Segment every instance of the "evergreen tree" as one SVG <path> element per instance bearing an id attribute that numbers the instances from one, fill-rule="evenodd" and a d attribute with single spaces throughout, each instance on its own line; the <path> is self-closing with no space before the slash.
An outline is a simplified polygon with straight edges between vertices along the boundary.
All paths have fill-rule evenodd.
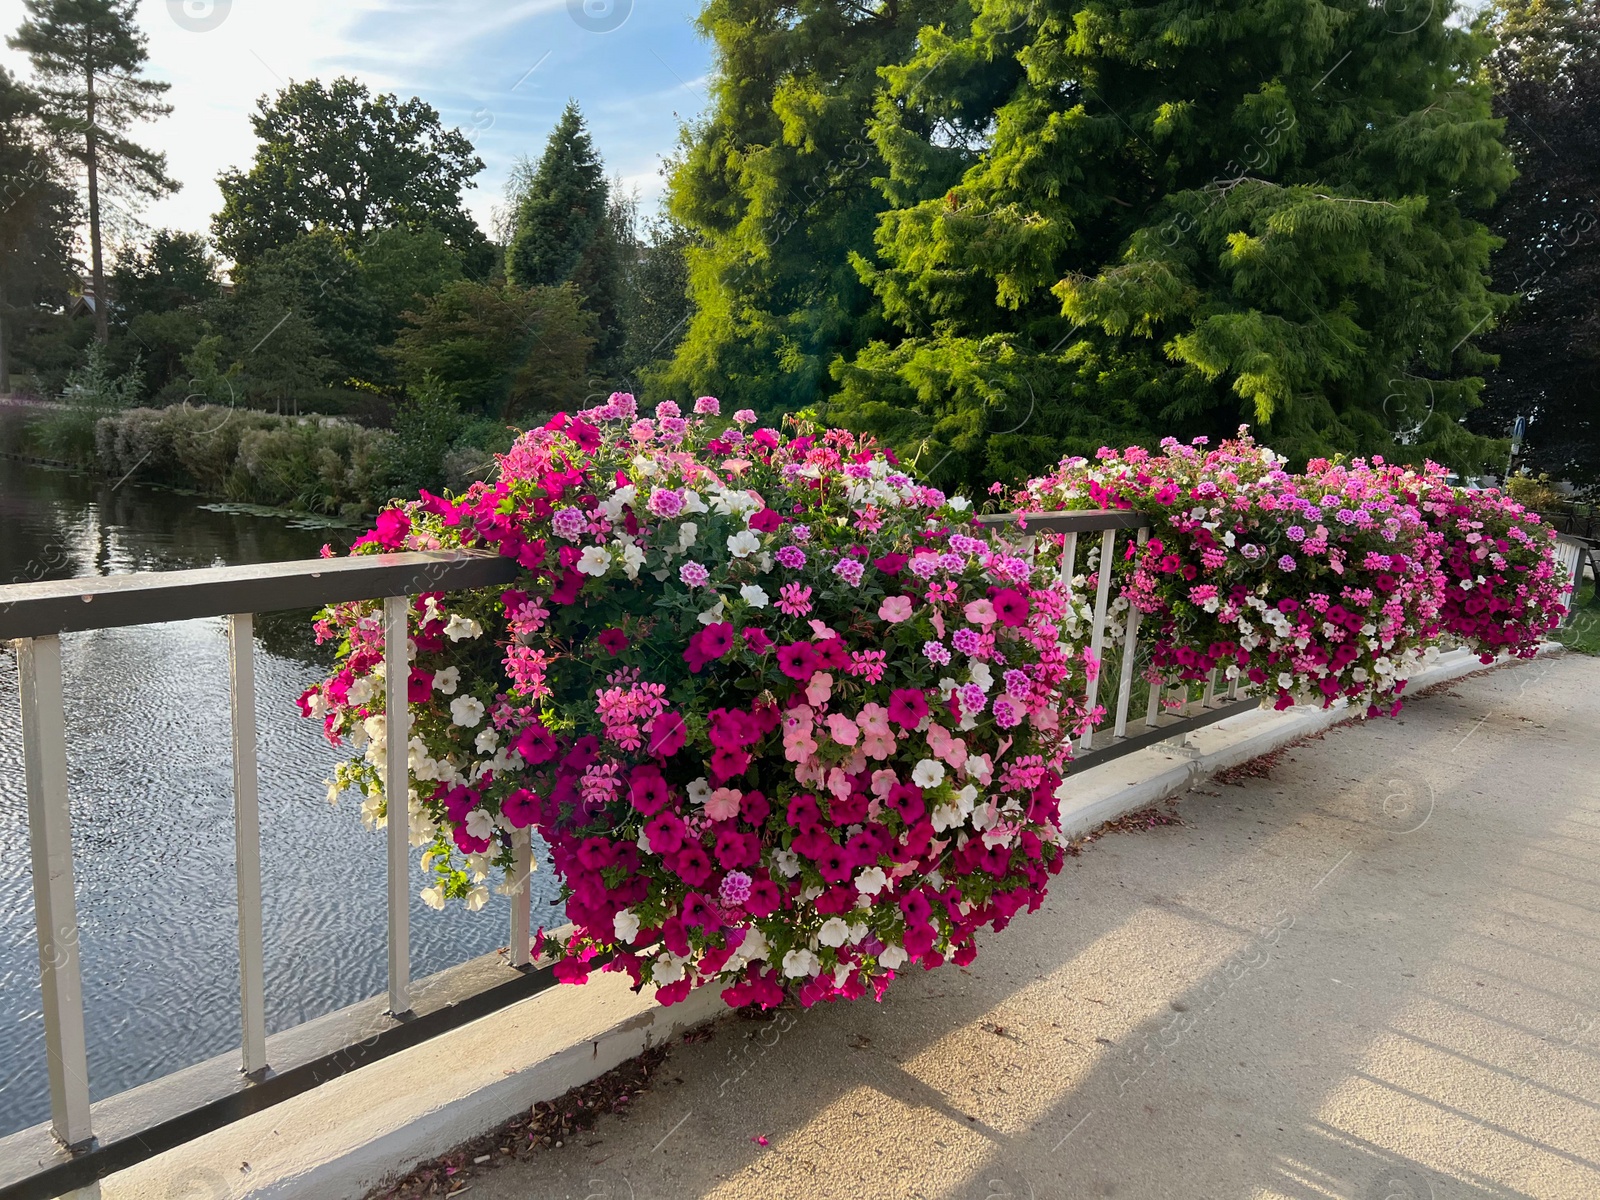
<path id="1" fill-rule="evenodd" d="M 870 251 L 877 219 L 885 204 L 873 181 L 886 173 L 884 161 L 866 129 L 882 91 L 879 69 L 905 60 L 920 28 L 964 8 L 963 0 L 899 0 L 870 6 L 853 0 L 709 0 L 698 22 L 715 53 L 710 115 L 685 132 L 681 159 L 672 173 L 669 192 L 672 216 L 694 237 L 687 253 L 693 314 L 661 385 L 680 394 L 715 393 L 769 413 L 807 407 L 826 393 L 830 360 L 867 344 L 879 325 L 874 298 L 851 267 L 850 254 Z"/>
<path id="2" fill-rule="evenodd" d="M 1577 0 L 1500 0 L 1486 16 L 1487 27 L 1500 41 L 1488 64 L 1496 86 L 1496 112 L 1507 120 L 1507 134 L 1520 174 L 1496 213 L 1493 228 L 1504 244 L 1494 258 L 1496 287 L 1518 295 L 1518 304 L 1485 343 L 1501 360 L 1487 382 L 1484 408 L 1474 415 L 1475 427 L 1494 436 L 1506 435 L 1519 415 L 1529 419 L 1522 466 L 1588 487 L 1600 486 L 1600 8 Z"/>
<path id="3" fill-rule="evenodd" d="M 600 160 L 575 102 L 568 102 L 535 169 L 522 172 L 526 190 L 517 198 L 513 231 L 507 252 L 506 273 L 509 282 L 521 288 L 552 287 L 570 283 L 582 298 L 584 308 L 595 317 L 595 365 L 603 372 L 615 371 L 625 337 L 619 313 L 621 277 L 632 242 L 631 210 L 611 195 Z"/>
<path id="4" fill-rule="evenodd" d="M 887 165 L 875 251 L 855 260 L 894 329 L 833 370 L 841 391 L 829 412 L 836 421 L 882 433 L 942 478 L 972 485 L 1021 476 L 1068 452 L 1091 454 L 1103 443 L 1229 432 L 1242 421 L 1294 458 L 1348 451 L 1437 458 L 1471 471 L 1494 461 L 1502 446 L 1467 432 L 1460 421 L 1476 401 L 1486 358 L 1472 343 L 1507 303 L 1488 289 L 1489 233 L 1473 214 L 1490 206 L 1513 175 L 1481 74 L 1488 39 L 1447 23 L 1445 7 L 1347 0 L 1087 0 L 1025 4 L 1020 0 L 976 0 L 963 20 L 921 30 L 915 55 L 889 70 L 871 134 Z"/>
<path id="5" fill-rule="evenodd" d="M 176 191 L 180 186 L 166 176 L 166 156 L 144 148 L 125 136 L 131 125 L 170 113 L 171 108 L 160 99 L 171 85 L 141 77 L 148 58 L 146 36 L 136 27 L 136 0 L 25 0 L 28 17 L 7 44 L 28 54 L 41 83 L 44 121 L 86 175 L 96 334 L 101 343 L 108 341 L 109 331 L 102 237 L 102 188 L 113 194 L 155 197 Z"/>
<path id="6" fill-rule="evenodd" d="M 62 180 L 39 123 L 40 97 L 0 67 L 0 396 L 11 392 L 10 370 L 15 337 L 43 312 L 65 306 L 72 269 L 70 247 L 76 215 L 75 197 Z"/>
<path id="7" fill-rule="evenodd" d="M 648 222 L 647 239 L 638 247 L 626 280 L 624 311 L 625 336 L 624 365 L 628 374 L 645 379 L 643 387 L 649 391 L 657 367 L 668 364 L 684 335 L 691 314 L 687 252 L 694 243 L 694 234 L 667 215 Z"/>

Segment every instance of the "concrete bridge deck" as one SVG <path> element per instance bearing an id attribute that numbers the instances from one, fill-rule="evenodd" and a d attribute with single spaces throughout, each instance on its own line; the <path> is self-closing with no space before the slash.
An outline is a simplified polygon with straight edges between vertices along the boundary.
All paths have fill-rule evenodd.
<path id="1" fill-rule="evenodd" d="M 782 1014 L 771 1025 L 723 1018 L 707 1040 L 679 1045 L 627 1119 L 605 1116 L 592 1131 L 522 1162 L 463 1173 L 457 1194 L 477 1200 L 542 1200 L 546 1197 L 974 1200 L 1115 1197 L 1131 1200 L 1464 1200 L 1482 1197 L 1594 1198 L 1600 1194 L 1600 659 L 1561 655 L 1473 675 L 1408 708 L 1399 720 L 1347 725 L 1285 752 L 1265 777 L 1204 784 L 1181 803 L 1182 825 L 1102 838 L 1064 870 L 1045 910 L 988 939 L 975 965 L 904 978 L 886 1000 Z"/>

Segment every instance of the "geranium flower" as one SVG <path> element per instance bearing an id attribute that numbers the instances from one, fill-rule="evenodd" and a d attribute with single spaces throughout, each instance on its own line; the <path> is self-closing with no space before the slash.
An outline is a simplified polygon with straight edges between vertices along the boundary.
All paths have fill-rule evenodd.
<path id="1" fill-rule="evenodd" d="M 813 589 L 794 583 L 787 583 L 781 588 L 778 607 L 785 615 L 793 617 L 802 616 L 811 611 L 812 607 L 810 601 Z"/>
<path id="2" fill-rule="evenodd" d="M 796 545 L 785 545 L 777 550 L 775 556 L 778 563 L 791 570 L 797 570 L 803 567 L 806 561 L 806 554 Z"/>
<path id="3" fill-rule="evenodd" d="M 705 586 L 709 582 L 710 574 L 706 567 L 697 562 L 690 560 L 681 565 L 679 571 L 679 578 L 687 586 L 692 588 Z"/>

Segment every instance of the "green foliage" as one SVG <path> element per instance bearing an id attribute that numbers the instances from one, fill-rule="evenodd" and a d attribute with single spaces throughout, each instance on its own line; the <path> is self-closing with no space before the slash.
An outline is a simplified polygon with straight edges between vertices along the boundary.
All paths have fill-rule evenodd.
<path id="1" fill-rule="evenodd" d="M 466 422 L 457 403 L 432 375 L 425 375 L 421 383 L 396 405 L 391 425 L 391 437 L 385 444 L 377 469 L 379 484 L 398 496 L 414 497 L 420 487 L 439 493 L 445 485 L 444 459 L 456 439 L 465 431 Z"/>
<path id="2" fill-rule="evenodd" d="M 225 171 L 218 180 L 224 203 L 212 225 L 221 252 L 246 265 L 322 226 L 353 247 L 374 231 L 391 226 L 432 226 L 479 271 L 486 267 L 487 242 L 461 204 L 461 192 L 484 166 L 461 131 L 442 127 L 437 111 L 417 97 L 402 102 L 393 94 L 372 95 L 364 84 L 343 76 L 326 85 L 316 79 L 290 85 L 271 98 L 261 97 L 251 121 L 260 143 L 250 169 Z"/>
<path id="3" fill-rule="evenodd" d="M 400 333 L 393 352 L 402 378 L 413 389 L 421 388 L 431 376 L 452 391 L 466 412 L 508 420 L 532 412 L 565 408 L 581 403 L 587 392 L 586 366 L 593 344 L 593 317 L 581 308 L 578 292 L 571 286 L 520 288 L 513 285 L 493 286 L 460 279 L 448 284 L 417 313 L 408 314 L 408 327 Z"/>
<path id="4" fill-rule="evenodd" d="M 220 264 L 201 235 L 163 228 L 154 234 L 146 246 L 128 245 L 119 255 L 111 276 L 114 314 L 125 321 L 141 313 L 163 313 L 215 299 L 220 293 Z"/>
<path id="5" fill-rule="evenodd" d="M 368 237 L 357 253 L 365 289 L 378 306 L 379 315 L 376 339 L 379 346 L 391 345 L 404 323 L 402 314 L 419 308 L 451 282 L 464 278 L 464 258 L 440 231 L 431 227 L 395 226 L 379 230 Z"/>
<path id="6" fill-rule="evenodd" d="M 117 373 L 105 348 L 97 343 L 88 346 L 84 364 L 70 373 L 60 398 L 60 406 L 45 412 L 32 423 L 31 435 L 46 457 L 74 463 L 91 463 L 95 456 L 95 430 L 97 422 L 106 416 L 126 409 L 137 402 L 142 385 L 138 360 L 125 372 Z"/>
<path id="7" fill-rule="evenodd" d="M 834 421 L 890 435 L 904 454 L 935 464 L 941 480 L 980 486 L 1107 443 L 1228 432 L 1243 420 L 1292 458 L 1351 451 L 1436 458 L 1469 472 L 1495 460 L 1500 445 L 1468 433 L 1459 422 L 1477 400 L 1485 357 L 1471 342 L 1506 306 L 1486 285 L 1491 235 L 1473 216 L 1506 188 L 1512 173 L 1479 75 L 1487 43 L 1430 6 L 1371 5 L 1364 0 L 1251 0 L 1222 8 L 1169 0 L 1090 0 L 1067 9 L 975 0 L 970 12 L 922 31 L 914 55 L 887 70 L 870 134 L 886 165 L 874 254 L 858 253 L 854 264 L 894 328 L 833 370 L 840 391 L 828 411 Z"/>
<path id="8" fill-rule="evenodd" d="M 41 323 L 61 324 L 49 315 L 65 307 L 73 277 L 71 251 L 76 213 L 76 196 L 63 180 L 39 116 L 43 102 L 36 92 L 18 83 L 4 68 L 0 68 L 0 395 L 11 391 L 10 366 L 17 352 L 12 342 Z M 25 351 L 18 365 L 38 367 L 38 355 Z"/>
<path id="9" fill-rule="evenodd" d="M 678 394 L 713 393 L 767 413 L 804 409 L 827 394 L 829 362 L 864 346 L 881 327 L 876 303 L 851 266 L 851 254 L 870 253 L 883 198 L 873 182 L 888 173 L 879 148 L 865 132 L 883 91 L 879 71 L 910 56 L 920 27 L 935 26 L 964 9 L 961 0 L 917 0 L 872 7 L 849 3 L 773 4 L 760 0 L 709 0 L 698 23 L 715 50 L 711 109 L 704 121 L 688 130 L 669 188 L 671 215 L 695 236 L 687 254 L 693 313 L 670 368 L 658 374 L 659 386 Z"/>
<path id="10" fill-rule="evenodd" d="M 646 240 L 639 247 L 623 291 L 622 319 L 626 332 L 622 363 L 625 374 L 649 379 L 655 366 L 669 362 L 684 335 L 691 312 L 687 252 L 697 242 L 692 232 L 666 215 L 648 223 Z"/>
<path id="11" fill-rule="evenodd" d="M 618 315 L 625 250 L 632 247 L 631 206 L 616 203 L 605 180 L 603 164 L 594 148 L 576 103 L 568 102 L 535 169 L 522 171 L 523 191 L 515 199 L 514 225 L 506 255 L 506 276 L 511 283 L 522 288 L 550 287 L 571 284 L 582 299 L 584 309 L 595 316 L 595 361 L 601 371 L 615 370 L 625 335 Z"/>
<path id="12" fill-rule="evenodd" d="M 1500 0 L 1485 16 L 1485 25 L 1501 42 L 1487 64 L 1496 86 L 1495 112 L 1507 120 L 1507 134 L 1520 174 L 1494 215 L 1494 233 L 1505 242 L 1494 260 L 1496 286 L 1517 295 L 1517 306 L 1484 344 L 1499 357 L 1499 367 L 1487 380 L 1485 407 L 1473 420 L 1482 432 L 1504 437 L 1519 415 L 1529 419 L 1522 463 L 1589 489 L 1600 489 L 1600 211 L 1600 159 L 1595 152 L 1595 130 L 1600 127 L 1600 10 L 1577 0 Z"/>

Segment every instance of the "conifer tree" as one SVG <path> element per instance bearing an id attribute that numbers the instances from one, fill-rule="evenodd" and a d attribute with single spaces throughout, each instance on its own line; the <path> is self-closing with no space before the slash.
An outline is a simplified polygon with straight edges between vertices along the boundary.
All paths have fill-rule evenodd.
<path id="1" fill-rule="evenodd" d="M 595 364 L 603 373 L 616 369 L 626 335 L 618 315 L 624 247 L 631 239 L 604 176 L 604 166 L 593 145 L 576 102 L 568 102 L 536 167 L 527 175 L 525 190 L 517 201 L 511 240 L 507 252 L 506 272 L 509 282 L 521 288 L 554 287 L 570 283 L 582 298 L 583 308 L 595 317 Z"/>
<path id="2" fill-rule="evenodd" d="M 82 165 L 86 178 L 96 334 L 102 345 L 109 337 L 102 231 L 103 190 L 153 197 L 175 192 L 180 186 L 166 175 L 166 157 L 137 144 L 125 136 L 131 125 L 170 113 L 171 107 L 160 99 L 171 85 L 141 76 L 148 57 L 146 36 L 137 28 L 135 0 L 24 0 L 28 17 L 7 44 L 28 54 L 40 82 L 44 121 L 72 158 Z"/>
<path id="3" fill-rule="evenodd" d="M 1503 446 L 1467 432 L 1460 420 L 1476 402 L 1486 358 L 1473 344 L 1507 303 L 1488 288 L 1489 232 L 1479 220 L 1513 175 L 1481 68 L 1489 40 L 1447 21 L 1447 5 L 1359 0 L 975 0 L 963 19 L 921 29 L 915 54 L 888 70 L 871 133 L 887 165 L 874 250 L 855 259 L 892 328 L 833 371 L 840 390 L 829 411 L 835 420 L 883 434 L 946 481 L 974 484 L 1022 475 L 1068 452 L 1091 454 L 1103 443 L 1229 432 L 1242 421 L 1295 459 L 1350 450 L 1439 459 L 1472 471 L 1495 461 Z"/>

